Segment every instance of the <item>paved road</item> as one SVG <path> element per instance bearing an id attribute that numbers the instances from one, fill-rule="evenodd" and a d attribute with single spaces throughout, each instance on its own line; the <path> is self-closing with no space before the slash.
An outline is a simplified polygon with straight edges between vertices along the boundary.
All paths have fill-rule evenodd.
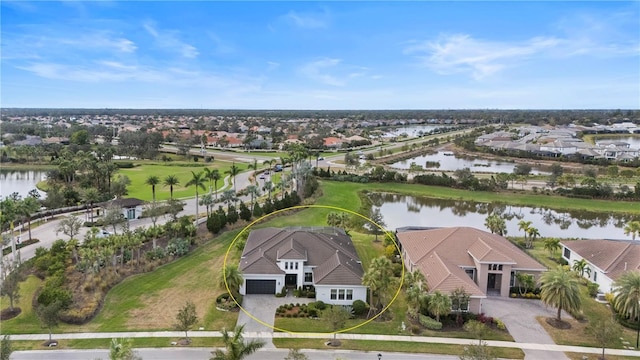
<path id="1" fill-rule="evenodd" d="M 489 297 L 483 300 L 483 312 L 490 316 L 498 318 L 505 323 L 509 332 L 516 342 L 532 342 L 540 344 L 555 344 L 553 340 L 539 323 L 536 318 L 538 316 L 544 316 L 551 317 L 555 316 L 555 310 L 550 308 L 546 308 L 542 302 L 538 300 L 515 299 L 495 297 Z M 535 360 L 539 359 L 552 360 L 567 360 L 568 358 L 562 353 L 532 349 L 524 350 L 526 360 Z M 564 316 L 568 316 L 565 312 Z"/>
<path id="2" fill-rule="evenodd" d="M 341 350 L 326 350 L 304 349 L 300 351 L 311 360 L 334 360 L 338 358 L 348 360 L 377 360 L 380 353 L 382 360 L 412 360 L 435 359 L 451 360 L 459 358 L 456 356 L 421 354 L 391 353 L 372 351 L 368 352 Z M 101 358 L 108 359 L 108 350 L 59 350 L 18 351 L 12 354 L 11 359 L 16 360 L 85 360 Z M 142 359 L 163 360 L 188 359 L 209 359 L 214 348 L 148 348 L 135 350 Z M 262 349 L 247 358 L 249 360 L 280 360 L 287 356 L 289 349 Z"/>

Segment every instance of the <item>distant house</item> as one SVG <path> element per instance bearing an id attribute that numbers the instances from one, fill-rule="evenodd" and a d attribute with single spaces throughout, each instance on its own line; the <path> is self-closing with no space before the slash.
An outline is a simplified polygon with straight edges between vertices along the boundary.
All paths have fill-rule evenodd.
<path id="1" fill-rule="evenodd" d="M 356 300 L 366 301 L 366 287 L 362 285 L 363 268 L 350 237 L 345 234 L 343 230 L 335 228 L 309 228 L 302 230 L 286 228 L 265 228 L 255 230 L 250 233 L 241 257 L 239 268 L 243 274 L 244 282 L 240 289 L 240 294 L 276 294 L 284 288 L 298 288 L 312 285 L 315 289 L 316 299 L 331 304 L 350 305 Z"/>
<path id="2" fill-rule="evenodd" d="M 103 212 L 110 208 L 115 207 L 121 208 L 123 217 L 128 220 L 139 219 L 142 215 L 144 201 L 136 198 L 121 198 L 113 200 L 97 204 L 101 208 Z M 98 215 L 100 215 L 100 210 L 98 210 Z"/>
<path id="3" fill-rule="evenodd" d="M 567 260 L 570 266 L 573 266 L 576 261 L 586 260 L 588 269 L 583 276 L 591 281 L 599 285 L 599 292 L 604 293 L 611 292 L 613 283 L 617 279 L 624 273 L 628 271 L 640 271 L 640 241 L 608 240 L 574 240 L 561 242 L 562 248 L 562 257 Z"/>
<path id="4" fill-rule="evenodd" d="M 326 137 L 328 138 L 323 138 L 323 145 L 328 148 L 339 148 L 341 147 L 343 143 L 342 139 L 341 139 L 334 137 Z"/>
<path id="5" fill-rule="evenodd" d="M 457 288 L 463 288 L 471 297 L 467 310 L 476 313 L 482 312 L 482 299 L 488 296 L 509 296 L 511 287 L 516 285 L 516 273 L 530 273 L 537 278 L 546 268 L 525 253 L 504 237 L 469 227 L 453 227 L 451 228 L 416 229 L 398 230 L 397 237 L 406 269 L 410 272 L 417 270 L 425 275 L 430 292 L 439 291 L 444 294 L 449 294 Z"/>

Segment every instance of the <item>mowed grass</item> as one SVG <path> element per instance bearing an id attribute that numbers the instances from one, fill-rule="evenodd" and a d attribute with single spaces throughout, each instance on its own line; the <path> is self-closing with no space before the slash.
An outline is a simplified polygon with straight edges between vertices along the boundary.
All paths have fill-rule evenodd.
<path id="1" fill-rule="evenodd" d="M 465 346 L 430 343 L 408 342 L 381 341 L 361 340 L 341 340 L 341 345 L 338 349 L 345 349 L 361 351 L 371 351 L 372 360 L 381 352 L 396 352 L 419 353 L 461 355 Z M 326 350 L 329 348 L 325 344 L 326 339 L 273 339 L 274 345 L 279 348 L 318 349 Z M 521 349 L 513 348 L 503 348 L 493 347 L 492 350 L 494 355 L 499 358 L 510 359 L 524 359 L 524 354 Z"/>
<path id="2" fill-rule="evenodd" d="M 11 344 L 14 351 L 27 350 L 45 350 L 56 351 L 56 349 L 108 349 L 111 343 L 111 339 L 72 339 L 70 340 L 58 340 L 58 347 L 52 348 L 43 346 L 44 341 L 40 340 L 34 341 L 24 341 L 12 340 Z M 132 338 L 132 345 L 134 348 L 167 347 L 176 347 L 170 343 L 181 339 L 179 338 L 160 338 L 155 337 L 151 338 Z M 219 347 L 223 346 L 223 342 L 221 338 L 215 337 L 190 337 L 192 341 L 190 347 Z"/>
<path id="3" fill-rule="evenodd" d="M 26 278 L 26 280 L 20 283 L 20 300 L 13 306 L 21 308 L 21 313 L 16 317 L 12 319 L 3 321 L 0 327 L 2 334 L 31 333 L 39 333 L 44 331 L 41 327 L 38 319 L 32 307 L 32 300 L 35 293 L 42 283 L 40 279 L 35 276 L 31 275 Z M 4 295 L 0 300 L 0 308 L 4 309 L 9 307 L 9 299 Z"/>
<path id="4" fill-rule="evenodd" d="M 192 179 L 192 171 L 196 173 L 203 172 L 205 167 L 219 170 L 221 177 L 217 184 L 218 190 L 224 186 L 223 179 L 228 175 L 224 173 L 231 167 L 231 163 L 225 162 L 213 162 L 206 166 L 198 165 L 194 163 L 171 163 L 167 164 L 153 163 L 142 163 L 134 168 L 120 169 L 118 174 L 126 175 L 132 182 L 127 188 L 128 192 L 128 197 L 133 197 L 148 201 L 152 200 L 152 191 L 151 187 L 145 183 L 148 177 L 153 175 L 158 176 L 160 182 L 156 187 L 156 200 L 166 200 L 170 198 L 170 188 L 162 183 L 167 175 L 174 175 L 178 177 L 180 184 L 174 187 L 174 198 L 178 198 L 191 197 L 195 196 L 195 186 L 185 187 L 186 183 Z M 243 170 L 247 168 L 246 164 L 237 163 L 235 164 Z M 200 195 L 209 190 L 209 183 L 207 180 L 206 185 L 206 191 L 199 190 Z"/>

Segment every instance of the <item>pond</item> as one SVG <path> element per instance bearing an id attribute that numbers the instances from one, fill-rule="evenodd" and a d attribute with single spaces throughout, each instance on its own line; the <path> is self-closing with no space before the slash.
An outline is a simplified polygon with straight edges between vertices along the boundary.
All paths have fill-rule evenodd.
<path id="1" fill-rule="evenodd" d="M 507 227 L 507 235 L 516 236 L 522 236 L 522 231 L 518 230 L 518 224 L 520 220 L 531 221 L 533 227 L 537 228 L 542 237 L 598 239 L 622 239 L 631 240 L 630 236 L 625 235 L 623 229 L 627 222 L 638 219 L 628 214 L 599 213 L 576 210 L 572 211 L 559 211 L 543 208 L 488 203 L 460 200 L 446 200 L 386 193 L 369 193 L 373 206 L 379 208 L 388 229 L 395 229 L 399 227 L 410 226 L 439 227 L 467 226 L 489 231 L 484 225 L 486 217 L 493 213 L 501 215 L 505 220 Z"/>
<path id="2" fill-rule="evenodd" d="M 498 173 L 502 172 L 507 173 L 512 173 L 516 164 L 512 162 L 503 162 L 495 160 L 490 160 L 472 157 L 457 157 L 453 152 L 439 151 L 437 153 L 424 155 L 396 162 L 389 166 L 399 169 L 409 169 L 412 162 L 422 166 L 425 170 L 440 171 L 453 171 L 465 168 L 469 168 L 473 172 L 477 172 Z M 533 167 L 531 174 L 550 174 Z M 439 166 L 432 165 L 439 162 Z"/>
<path id="3" fill-rule="evenodd" d="M 634 136 L 628 135 L 630 136 L 599 136 L 595 138 L 595 144 L 605 143 L 613 141 L 618 141 L 625 142 L 630 144 L 630 148 L 636 149 L 640 149 L 640 136 Z"/>
<path id="4" fill-rule="evenodd" d="M 26 197 L 31 190 L 36 188 L 36 184 L 41 181 L 46 179 L 46 171 L 29 171 L 7 170 L 4 169 L 0 171 L 0 197 L 4 198 L 10 195 L 14 192 L 16 192 L 22 196 L 20 197 Z M 38 191 L 43 198 L 46 195 L 43 191 Z"/>

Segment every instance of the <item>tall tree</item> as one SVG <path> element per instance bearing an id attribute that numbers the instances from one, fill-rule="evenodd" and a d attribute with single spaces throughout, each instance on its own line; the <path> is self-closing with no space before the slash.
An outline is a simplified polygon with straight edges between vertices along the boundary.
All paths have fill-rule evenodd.
<path id="1" fill-rule="evenodd" d="M 268 198 L 270 199 L 272 198 L 271 194 L 272 194 L 273 187 L 273 183 L 269 180 L 266 180 L 264 184 L 262 190 L 268 192 Z"/>
<path id="2" fill-rule="evenodd" d="M 629 318 L 633 321 L 635 319 L 638 323 L 638 327 L 636 348 L 640 347 L 640 271 L 630 271 L 621 275 L 613 284 L 613 293 L 616 294 L 613 301 L 614 307 L 618 313 Z"/>
<path id="3" fill-rule="evenodd" d="M 541 291 L 541 300 L 547 305 L 557 308 L 557 313 L 556 320 L 561 322 L 561 313 L 563 309 L 571 312 L 580 310 L 582 305 L 581 300 L 579 283 L 573 272 L 559 265 L 556 269 L 549 270 L 541 275 L 539 280 Z"/>
<path id="4" fill-rule="evenodd" d="M 222 329 L 222 339 L 226 350 L 219 349 L 215 350 L 212 354 L 211 360 L 241 360 L 252 354 L 264 346 L 264 342 L 256 340 L 245 342 L 243 337 L 244 325 L 237 326 L 233 332 L 234 333 L 229 333 L 226 329 Z"/>
<path id="5" fill-rule="evenodd" d="M 532 248 L 536 238 L 540 236 L 539 230 L 537 228 L 533 227 L 529 227 L 527 230 L 527 236 L 528 234 L 526 245 L 527 248 Z"/>
<path id="6" fill-rule="evenodd" d="M 585 259 L 581 259 L 579 260 L 574 260 L 572 268 L 572 270 L 576 272 L 580 277 L 584 277 L 585 272 L 589 278 L 591 274 L 591 269 L 588 265 L 588 263 Z"/>
<path id="7" fill-rule="evenodd" d="M 255 176 L 258 169 L 258 164 L 257 159 L 254 158 L 252 164 L 251 162 L 248 166 L 249 169 L 253 170 L 253 174 L 252 175 L 255 181 Z"/>
<path id="8" fill-rule="evenodd" d="M 10 305 L 9 309 L 12 313 L 14 310 L 14 303 L 20 299 L 20 282 L 22 277 L 19 267 L 8 273 L 9 274 L 0 281 L 0 296 L 6 296 L 9 300 Z"/>
<path id="9" fill-rule="evenodd" d="M 94 204 L 99 201 L 100 195 L 98 191 L 98 189 L 92 187 L 84 190 L 82 194 L 83 201 L 89 206 L 90 218 L 90 222 L 92 222 L 93 224 L 94 216 Z"/>
<path id="10" fill-rule="evenodd" d="M 383 217 L 379 208 L 375 208 L 370 212 L 369 219 L 371 220 L 368 225 L 370 230 L 375 234 L 375 241 L 378 242 L 378 235 L 383 233 L 386 225 Z"/>
<path id="11" fill-rule="evenodd" d="M 185 185 L 184 187 L 195 186 L 196 202 L 196 208 L 195 221 L 197 225 L 199 214 L 198 206 L 199 198 L 199 189 L 206 190 L 205 185 L 205 180 L 202 172 L 196 173 L 193 171 L 191 171 L 192 177 Z"/>
<path id="12" fill-rule="evenodd" d="M 259 188 L 255 185 L 248 185 L 246 189 L 247 193 L 250 195 L 251 205 L 251 209 L 255 208 L 254 207 L 255 200 L 260 194 Z"/>
<path id="13" fill-rule="evenodd" d="M 156 194 L 155 189 L 156 185 L 160 183 L 160 181 L 159 177 L 154 175 L 149 175 L 145 181 L 145 185 L 146 184 L 152 187 L 152 199 L 155 203 L 156 199 Z"/>
<path id="14" fill-rule="evenodd" d="M 35 198 L 31 196 L 27 196 L 19 202 L 17 207 L 18 213 L 22 216 L 23 220 L 26 219 L 28 224 L 28 235 L 30 241 L 32 237 L 31 234 L 31 218 L 34 213 L 40 208 L 40 203 Z"/>
<path id="15" fill-rule="evenodd" d="M 518 223 L 518 230 L 519 230 L 523 231 L 524 235 L 525 244 L 527 243 L 527 239 L 528 229 L 531 227 L 532 223 L 531 221 L 520 220 Z"/>
<path id="16" fill-rule="evenodd" d="M 241 171 L 239 167 L 234 164 L 236 163 L 233 162 L 231 167 L 224 173 L 228 174 L 232 179 L 233 184 L 234 188 L 234 192 L 235 190 L 237 193 L 236 182 L 235 178 Z"/>
<path id="17" fill-rule="evenodd" d="M 52 329 L 59 324 L 59 314 L 63 307 L 61 301 L 54 301 L 46 305 L 42 304 L 37 305 L 36 312 L 37 316 L 41 323 L 43 327 L 47 328 L 49 332 L 49 342 L 53 341 L 52 340 Z"/>
<path id="18" fill-rule="evenodd" d="M 383 256 L 373 259 L 363 278 L 363 284 L 369 288 L 370 294 L 370 299 L 373 305 L 373 295 L 376 294 L 377 298 L 375 307 L 371 306 L 371 311 L 382 310 L 388 297 L 387 293 L 392 284 L 393 272 L 391 260 Z"/>
<path id="19" fill-rule="evenodd" d="M 332 305 L 322 313 L 322 319 L 328 323 L 332 329 L 334 337 L 333 336 L 333 341 L 336 341 L 336 336 L 338 331 L 343 328 L 346 322 L 352 315 L 342 306 L 338 305 Z"/>
<path id="20" fill-rule="evenodd" d="M 592 336 L 597 343 L 602 349 L 602 355 L 601 359 L 605 360 L 605 349 L 609 346 L 615 345 L 622 334 L 622 327 L 612 318 L 607 318 L 603 319 L 600 319 L 595 322 L 591 321 L 585 330 L 588 334 Z"/>
<path id="21" fill-rule="evenodd" d="M 238 200 L 237 196 L 234 190 L 230 189 L 224 191 L 221 197 L 221 201 L 227 204 L 227 212 L 229 212 L 230 206 Z"/>
<path id="22" fill-rule="evenodd" d="M 170 198 L 172 201 L 173 197 L 173 194 L 174 186 L 178 186 L 180 182 L 177 176 L 173 174 L 169 174 L 164 178 L 163 182 L 164 186 L 169 186 L 170 190 Z"/>
<path id="23" fill-rule="evenodd" d="M 188 343 L 190 343 L 190 340 L 188 336 L 188 331 L 198 322 L 198 318 L 195 305 L 192 301 L 187 301 L 183 307 L 179 310 L 176 316 L 177 323 L 176 324 L 176 328 L 180 331 L 185 331 L 185 338 Z"/>

